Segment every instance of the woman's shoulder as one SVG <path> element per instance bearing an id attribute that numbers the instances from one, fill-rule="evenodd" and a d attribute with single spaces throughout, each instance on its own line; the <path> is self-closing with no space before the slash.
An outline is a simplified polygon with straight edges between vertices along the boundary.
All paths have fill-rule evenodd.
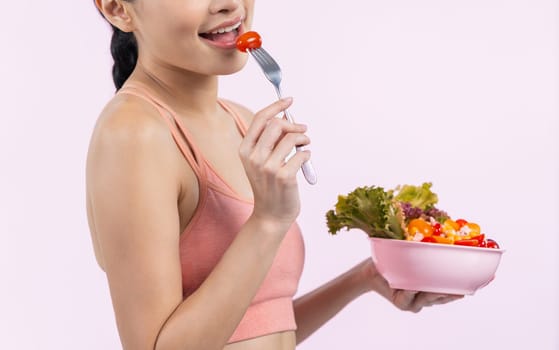
<path id="1" fill-rule="evenodd" d="M 131 94 L 117 93 L 105 106 L 101 112 L 91 135 L 88 153 L 88 162 L 97 166 L 93 168 L 102 168 L 117 165 L 123 169 L 152 164 L 176 164 L 178 153 L 167 124 L 157 108 L 145 99 Z M 176 168 L 167 166 L 164 167 L 172 173 Z M 119 158 L 118 162 L 113 162 L 114 158 Z"/>
<path id="2" fill-rule="evenodd" d="M 166 160 L 170 162 L 176 155 L 174 144 L 169 132 L 168 127 L 157 109 L 148 102 L 139 97 L 127 94 L 117 94 L 108 102 L 100 114 L 91 136 L 88 154 L 88 163 L 96 168 L 103 168 L 110 165 L 116 165 L 123 168 L 128 166 L 132 167 L 140 164 L 159 163 Z M 118 157 L 118 162 L 113 162 Z"/>
<path id="3" fill-rule="evenodd" d="M 116 94 L 105 106 L 98 119 L 95 128 L 95 132 L 106 137 L 110 137 L 140 139 L 148 140 L 154 136 L 166 130 L 166 126 L 161 117 L 158 110 L 151 104 L 147 101 L 139 97 L 128 94 Z"/>

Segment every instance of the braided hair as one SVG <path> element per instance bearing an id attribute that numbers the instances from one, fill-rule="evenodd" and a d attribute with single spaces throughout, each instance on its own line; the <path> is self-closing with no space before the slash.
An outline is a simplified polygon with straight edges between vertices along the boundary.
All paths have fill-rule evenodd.
<path id="1" fill-rule="evenodd" d="M 117 90 L 119 90 L 130 76 L 132 73 L 136 65 L 138 57 L 138 47 L 136 39 L 132 32 L 125 32 L 111 24 L 113 32 L 110 47 L 111 54 L 114 61 L 112 72 L 113 81 Z M 131 2 L 135 0 L 123 0 L 127 2 Z"/>
<path id="2" fill-rule="evenodd" d="M 111 52 L 114 62 L 112 70 L 113 81 L 117 90 L 119 90 L 132 73 L 136 65 L 138 57 L 138 49 L 137 42 L 133 33 L 131 32 L 124 32 L 112 25 L 113 33 L 111 41 Z"/>

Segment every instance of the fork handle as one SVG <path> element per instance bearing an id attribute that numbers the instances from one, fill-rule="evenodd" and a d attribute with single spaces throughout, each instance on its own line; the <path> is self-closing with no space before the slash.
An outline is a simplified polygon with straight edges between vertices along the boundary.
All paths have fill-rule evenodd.
<path id="1" fill-rule="evenodd" d="M 301 167 L 303 174 L 305 178 L 309 184 L 313 185 L 317 183 L 317 176 L 313 166 L 310 160 L 308 160 L 303 163 Z M 304 150 L 304 148 L 300 146 L 296 147 L 297 150 Z"/>
<path id="2" fill-rule="evenodd" d="M 309 184 L 313 185 L 317 183 L 317 175 L 315 170 L 310 160 L 308 160 L 303 163 L 301 167 L 303 174 L 305 178 Z M 294 120 L 288 110 L 287 108 L 284 112 L 284 114 L 286 118 L 290 123 L 294 123 Z M 304 151 L 306 147 L 300 146 L 296 146 L 296 150 L 299 151 Z"/>
<path id="3" fill-rule="evenodd" d="M 306 180 L 309 184 L 313 185 L 317 183 L 317 175 L 315 170 L 310 160 L 306 160 L 302 165 L 301 168 L 304 176 Z M 284 109 L 284 114 L 285 118 L 291 123 L 295 123 L 295 122 L 288 109 Z M 282 99 L 282 92 L 279 83 L 273 84 L 275 88 L 278 99 Z M 302 146 L 296 146 L 296 151 L 302 151 L 306 148 Z"/>

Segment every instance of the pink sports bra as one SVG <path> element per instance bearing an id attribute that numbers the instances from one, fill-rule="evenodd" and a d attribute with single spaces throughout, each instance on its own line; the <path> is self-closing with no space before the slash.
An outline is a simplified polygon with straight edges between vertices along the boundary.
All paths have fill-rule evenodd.
<path id="1" fill-rule="evenodd" d="M 199 187 L 199 203 L 189 223 L 180 238 L 180 255 L 182 274 L 183 296 L 188 297 L 200 286 L 216 265 L 252 212 L 253 203 L 243 199 L 229 186 L 204 157 L 192 141 L 192 137 L 171 109 L 145 88 L 135 85 L 127 84 L 118 92 L 134 95 L 145 100 L 154 106 L 166 122 L 177 145 L 197 176 Z M 305 251 L 304 244 L 299 226 L 295 223 L 287 233 L 280 246 L 269 272 L 229 341 L 231 343 L 261 336 L 268 334 L 296 329 L 293 307 L 293 301 L 303 269 Z M 245 135 L 247 128 L 242 119 L 221 99 L 219 103 L 233 118 L 241 135 Z"/>

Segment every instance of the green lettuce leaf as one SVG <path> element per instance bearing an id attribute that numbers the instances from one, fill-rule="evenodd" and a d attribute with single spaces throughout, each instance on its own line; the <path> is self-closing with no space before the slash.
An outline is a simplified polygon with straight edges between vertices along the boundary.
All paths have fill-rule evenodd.
<path id="1" fill-rule="evenodd" d="M 395 201 L 392 191 L 386 191 L 381 187 L 367 186 L 357 188 L 347 195 L 340 195 L 334 209 L 326 212 L 327 225 L 330 233 L 335 234 L 339 231 L 344 228 L 348 230 L 355 228 L 359 229 L 367 233 L 371 237 L 401 239 L 405 239 L 404 220 L 399 204 Z"/>
<path id="2" fill-rule="evenodd" d="M 438 197 L 435 193 L 431 191 L 432 183 L 423 183 L 421 186 L 405 185 L 397 187 L 394 191 L 396 193 L 394 197 L 397 201 L 410 203 L 414 207 L 424 210 L 434 207 L 438 201 Z"/>

